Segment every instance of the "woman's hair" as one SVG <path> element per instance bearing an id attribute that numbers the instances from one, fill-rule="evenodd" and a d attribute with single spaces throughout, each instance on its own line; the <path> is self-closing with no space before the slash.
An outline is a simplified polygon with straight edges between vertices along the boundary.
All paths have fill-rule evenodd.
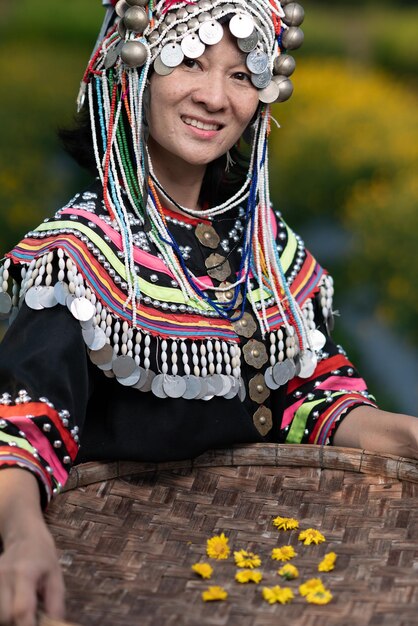
<path id="1" fill-rule="evenodd" d="M 240 189 L 245 181 L 249 166 L 248 146 L 242 138 L 238 144 L 233 146 L 229 152 L 229 160 L 226 155 L 222 155 L 208 165 L 203 180 L 199 201 L 202 207 L 213 206 L 223 203 Z M 75 117 L 74 127 L 59 129 L 58 134 L 67 153 L 83 168 L 89 171 L 94 176 L 98 175 L 93 146 L 90 115 L 86 106 Z M 135 151 L 131 150 L 132 156 Z"/>

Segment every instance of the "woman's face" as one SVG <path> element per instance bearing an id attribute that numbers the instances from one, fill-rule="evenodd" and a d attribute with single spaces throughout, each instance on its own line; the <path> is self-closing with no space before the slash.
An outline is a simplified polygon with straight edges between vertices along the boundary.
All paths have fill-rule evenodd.
<path id="1" fill-rule="evenodd" d="M 245 56 L 238 48 L 234 39 L 224 27 L 224 36 L 218 44 L 206 47 L 205 53 L 196 60 L 187 59 L 168 76 L 161 76 L 154 73 L 150 80 L 150 92 L 151 98 L 149 120 L 150 135 L 148 143 L 154 166 L 173 168 L 174 163 L 198 166 L 205 166 L 223 154 L 235 144 L 253 117 L 259 102 L 257 89 L 252 85 L 249 72 L 245 64 Z"/>

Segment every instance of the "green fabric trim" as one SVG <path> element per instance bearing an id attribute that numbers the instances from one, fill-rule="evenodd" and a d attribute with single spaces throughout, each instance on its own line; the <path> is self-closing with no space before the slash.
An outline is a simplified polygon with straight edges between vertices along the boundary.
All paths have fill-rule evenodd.
<path id="1" fill-rule="evenodd" d="M 32 445 L 22 437 L 17 437 L 9 435 L 2 431 L 0 439 L 0 442 L 16 443 L 19 448 L 27 451 L 33 455 L 36 451 Z M 10 448 L 10 453 L 13 454 L 13 447 Z"/>

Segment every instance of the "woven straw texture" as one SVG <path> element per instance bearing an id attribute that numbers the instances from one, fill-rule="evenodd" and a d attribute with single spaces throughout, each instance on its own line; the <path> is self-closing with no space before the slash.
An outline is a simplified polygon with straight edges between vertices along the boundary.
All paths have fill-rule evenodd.
<path id="1" fill-rule="evenodd" d="M 418 463 L 411 461 L 350 450 L 309 446 L 258 445 L 208 453 L 193 462 L 156 465 L 133 463 L 86 464 L 75 469 L 70 482 L 71 489 L 57 498 L 46 516 L 58 546 L 67 586 L 67 620 L 85 626 L 324 626 L 410 626 L 418 624 Z M 261 558 L 262 584 L 239 584 L 233 579 L 237 569 L 232 558 L 217 562 L 206 557 L 206 539 L 224 531 L 232 549 L 255 551 Z M 291 562 L 299 568 L 300 579 L 286 583 L 276 573 L 281 564 L 270 559 L 271 549 L 288 543 L 294 546 L 299 555 Z M 278 531 L 271 522 L 277 516 L 298 518 L 301 529 L 316 528 L 326 536 L 325 544 L 304 546 L 298 539 L 298 531 Z M 311 605 L 297 593 L 299 583 L 318 575 L 333 594 L 333 601 L 325 606 Z M 289 605 L 270 605 L 261 598 L 262 586 L 290 586 L 296 597 Z M 222 585 L 230 595 L 225 602 L 202 602 L 201 592 L 211 585 Z M 316 566 L 325 553 L 332 550 L 339 556 L 333 572 L 318 574 Z M 190 570 L 192 563 L 207 561 L 215 568 L 211 581 L 202 580 Z"/>

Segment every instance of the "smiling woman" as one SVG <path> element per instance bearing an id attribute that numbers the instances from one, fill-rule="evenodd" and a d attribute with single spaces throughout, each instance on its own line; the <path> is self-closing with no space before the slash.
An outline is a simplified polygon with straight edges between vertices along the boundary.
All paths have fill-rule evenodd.
<path id="1" fill-rule="evenodd" d="M 97 179 L 17 244 L 0 269 L 0 313 L 12 322 L 0 349 L 0 530 L 5 549 L 0 559 L 0 623 L 32 626 L 39 596 L 51 617 L 63 615 L 63 585 L 53 545 L 40 511 L 62 488 L 74 463 L 95 460 L 165 461 L 192 458 L 209 449 L 256 442 L 351 445 L 418 458 L 417 421 L 407 416 L 395 416 L 379 411 L 365 384 L 341 348 L 333 343 L 333 281 L 270 203 L 268 149 L 272 105 L 290 98 L 295 60 L 287 53 L 302 43 L 303 8 L 295 2 L 272 0 L 200 0 L 196 3 L 161 0 L 155 5 L 144 0 L 105 0 L 107 16 L 82 81 L 79 97 L 80 126 L 65 136 L 75 156 L 92 170 Z"/>

